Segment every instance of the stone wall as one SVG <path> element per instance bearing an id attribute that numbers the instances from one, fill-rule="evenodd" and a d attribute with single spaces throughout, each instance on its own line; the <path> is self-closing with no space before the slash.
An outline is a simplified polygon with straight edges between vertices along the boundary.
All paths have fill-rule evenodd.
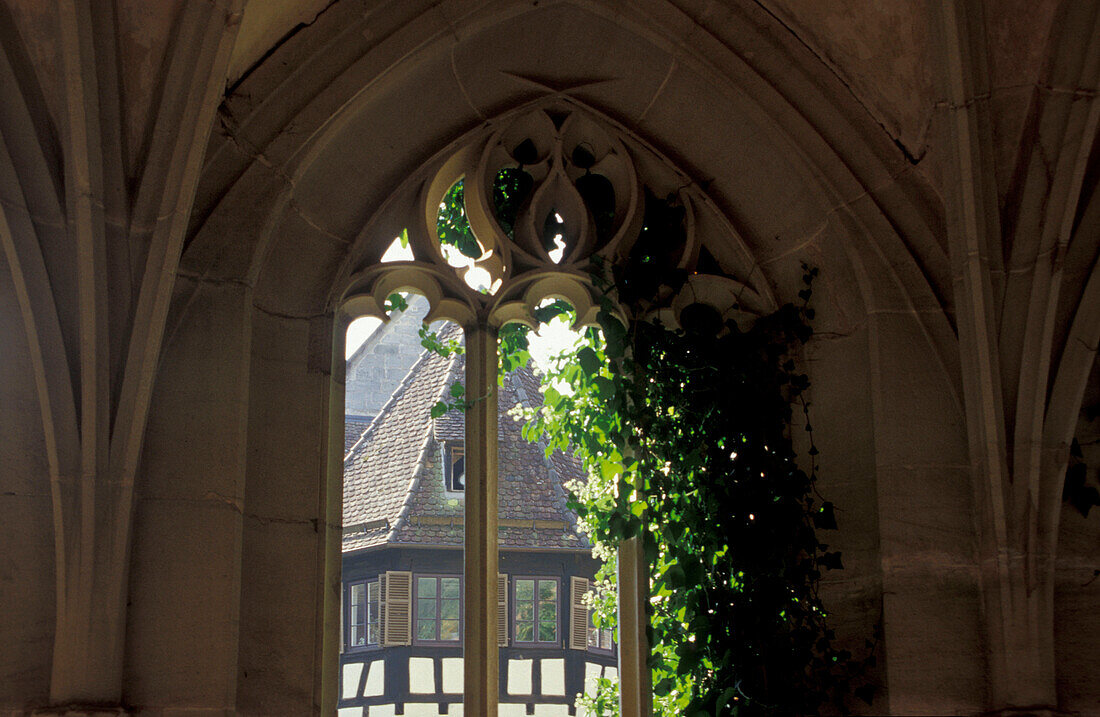
<path id="1" fill-rule="evenodd" d="M 418 330 L 429 309 L 427 299 L 413 294 L 408 300 L 408 309 L 396 315 L 376 330 L 351 357 L 347 364 L 345 406 L 345 413 L 350 416 L 373 416 L 377 414 L 422 351 Z"/>

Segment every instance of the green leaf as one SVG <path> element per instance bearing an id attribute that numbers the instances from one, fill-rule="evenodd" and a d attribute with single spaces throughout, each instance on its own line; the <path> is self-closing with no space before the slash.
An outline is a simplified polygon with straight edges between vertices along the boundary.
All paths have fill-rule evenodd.
<path id="1" fill-rule="evenodd" d="M 399 293 L 392 293 L 387 297 L 384 308 L 389 313 L 396 311 L 403 311 L 407 310 L 408 306 L 406 299 Z"/>
<path id="2" fill-rule="evenodd" d="M 431 419 L 437 419 L 446 413 L 451 407 L 446 403 L 442 401 L 439 401 L 431 407 L 430 413 Z"/>
<path id="3" fill-rule="evenodd" d="M 589 376 L 595 376 L 599 372 L 601 364 L 599 358 L 594 350 L 587 346 L 579 350 L 576 356 L 577 360 L 582 370 Z"/>
<path id="4" fill-rule="evenodd" d="M 450 388 L 449 392 L 451 396 L 455 398 L 461 398 L 464 394 L 464 386 L 460 383 L 455 382 Z"/>
<path id="5" fill-rule="evenodd" d="M 813 518 L 814 524 L 817 529 L 826 530 L 836 530 L 838 527 L 835 517 L 834 505 L 830 502 L 824 502 Z"/>

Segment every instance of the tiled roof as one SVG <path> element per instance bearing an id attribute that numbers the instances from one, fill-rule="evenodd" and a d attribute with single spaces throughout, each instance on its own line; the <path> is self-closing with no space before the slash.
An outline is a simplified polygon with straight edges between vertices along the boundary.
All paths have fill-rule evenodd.
<path id="1" fill-rule="evenodd" d="M 345 454 L 352 448 L 366 430 L 370 424 L 372 417 L 366 416 L 345 415 Z"/>
<path id="2" fill-rule="evenodd" d="M 424 352 L 345 460 L 344 552 L 381 544 L 462 545 L 464 494 L 446 492 L 442 476 L 442 444 L 462 441 L 464 434 L 464 413 L 454 409 L 432 422 L 429 408 L 449 393 L 450 386 L 464 376 L 464 356 L 444 358 Z M 501 547 L 560 548 L 587 549 L 590 543 L 576 531 L 576 517 L 566 506 L 565 482 L 583 476 L 578 462 L 557 452 L 548 460 L 542 446 L 527 442 L 521 435 L 522 424 L 509 417 L 508 410 L 518 403 L 528 406 L 542 402 L 538 379 L 525 367 L 508 375 L 499 393 L 498 476 Z M 460 334 L 456 328 L 447 327 L 450 335 Z"/>
<path id="3" fill-rule="evenodd" d="M 441 397 L 455 362 L 455 357 L 446 358 L 424 351 L 344 461 L 344 484 L 343 523 L 346 530 L 352 526 L 382 522 L 394 526 L 408 495 L 429 437 L 431 425 L 430 409 Z M 384 542 L 386 532 L 379 539 Z"/>

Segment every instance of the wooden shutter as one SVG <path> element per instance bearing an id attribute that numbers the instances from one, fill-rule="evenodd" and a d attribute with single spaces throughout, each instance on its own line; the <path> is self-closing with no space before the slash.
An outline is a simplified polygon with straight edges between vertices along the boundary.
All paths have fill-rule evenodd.
<path id="1" fill-rule="evenodd" d="M 387 571 L 385 585 L 384 638 L 383 646 L 411 645 L 411 631 L 412 622 L 411 607 L 412 573 L 405 571 Z"/>
<path id="2" fill-rule="evenodd" d="M 498 646 L 505 647 L 508 645 L 508 603 L 507 599 L 508 587 L 508 579 L 506 574 L 498 574 L 497 637 L 498 635 Z"/>
<path id="3" fill-rule="evenodd" d="M 584 602 L 584 595 L 589 591 L 589 579 L 573 576 L 571 580 L 570 601 L 571 606 L 570 613 L 570 622 L 569 645 L 571 649 L 583 650 L 587 649 L 588 614 L 588 609 Z"/>

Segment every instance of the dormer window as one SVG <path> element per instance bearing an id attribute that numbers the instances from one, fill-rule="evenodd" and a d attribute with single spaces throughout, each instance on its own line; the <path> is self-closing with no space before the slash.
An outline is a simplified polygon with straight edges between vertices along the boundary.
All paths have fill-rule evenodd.
<path id="1" fill-rule="evenodd" d="M 444 444 L 443 451 L 445 487 L 447 491 L 456 492 L 463 492 L 465 485 L 465 470 L 464 449 L 463 445 L 449 444 Z"/>

